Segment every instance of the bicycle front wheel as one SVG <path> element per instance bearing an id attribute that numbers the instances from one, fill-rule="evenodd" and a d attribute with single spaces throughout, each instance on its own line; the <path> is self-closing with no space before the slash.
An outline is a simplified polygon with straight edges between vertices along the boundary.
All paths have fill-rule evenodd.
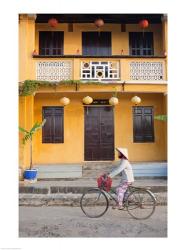
<path id="1" fill-rule="evenodd" d="M 127 199 L 127 210 L 128 212 L 133 218 L 138 219 L 146 219 L 150 217 L 154 212 L 156 207 L 156 200 L 153 194 L 148 190 L 144 190 L 139 189 L 141 190 L 136 190 L 129 194 L 128 198 Z"/>
<path id="2" fill-rule="evenodd" d="M 102 216 L 107 211 L 109 204 L 108 200 L 104 192 L 99 189 L 95 188 L 96 189 L 90 189 L 82 195 L 80 202 L 80 204 L 81 208 L 85 215 L 91 218 L 97 218 Z"/>

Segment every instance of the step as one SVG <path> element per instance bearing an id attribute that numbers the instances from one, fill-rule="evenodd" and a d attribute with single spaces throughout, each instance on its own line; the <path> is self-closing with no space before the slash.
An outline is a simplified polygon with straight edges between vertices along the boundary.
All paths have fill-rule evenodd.
<path id="1" fill-rule="evenodd" d="M 133 169 L 134 177 L 167 177 L 167 162 L 144 162 L 140 163 L 131 163 Z M 119 163 L 90 163 L 88 164 L 84 164 L 83 169 L 83 177 L 92 177 L 97 176 L 105 172 L 109 172 L 117 166 L 118 166 Z"/>
<path id="2" fill-rule="evenodd" d="M 55 186 L 43 187 L 25 186 L 20 186 L 19 189 L 19 193 L 23 193 L 38 194 L 48 194 L 65 193 L 71 193 L 75 194 L 82 193 L 91 188 L 93 187 L 88 186 Z M 155 186 L 157 185 L 152 186 L 148 185 L 150 186 L 145 186 L 147 187 L 153 192 L 167 192 L 167 186 L 161 185 L 163 186 Z M 95 187 L 97 186 L 92 186 Z M 114 187 L 115 189 L 115 186 Z"/>
<path id="3" fill-rule="evenodd" d="M 68 178 L 81 178 L 82 176 L 82 165 L 76 164 L 48 164 L 44 165 L 35 165 L 34 167 L 38 169 L 38 172 L 37 179 L 50 179 L 55 178 L 53 179 Z"/>
<path id="4" fill-rule="evenodd" d="M 54 179 L 71 178 L 92 177 L 96 177 L 105 172 L 109 172 L 119 164 L 119 162 L 88 162 L 90 163 L 76 164 L 53 164 L 37 165 L 33 166 L 38 169 L 38 179 Z M 140 163 L 132 163 L 131 162 L 135 178 L 136 177 L 167 177 L 167 162 L 142 162 Z"/>
<path id="5" fill-rule="evenodd" d="M 159 177 L 163 176 L 167 176 L 167 164 L 166 162 L 162 162 L 156 163 L 158 162 L 151 163 L 147 162 L 149 163 L 133 163 L 132 166 L 135 178 L 136 177 L 145 176 L 143 177 L 150 176 L 159 176 Z"/>
<path id="6" fill-rule="evenodd" d="M 42 194 L 20 194 L 19 197 L 19 206 L 75 206 L 80 207 L 80 201 L 82 194 L 67 194 L 62 193 L 60 194 L 50 194 L 46 195 Z M 155 196 L 157 200 L 157 205 L 167 205 L 167 193 L 165 192 L 163 193 L 154 193 Z M 110 201 L 110 205 L 114 205 L 114 201 Z"/>

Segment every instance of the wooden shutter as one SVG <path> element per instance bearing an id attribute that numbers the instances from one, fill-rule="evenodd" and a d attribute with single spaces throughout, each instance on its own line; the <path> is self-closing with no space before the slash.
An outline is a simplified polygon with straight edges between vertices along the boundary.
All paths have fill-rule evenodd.
<path id="1" fill-rule="evenodd" d="M 46 122 L 42 130 L 42 143 L 63 143 L 64 141 L 64 132 L 63 115 L 64 117 L 63 107 L 43 107 L 43 119 L 46 119 Z"/>
<path id="2" fill-rule="evenodd" d="M 133 107 L 133 132 L 134 142 L 154 142 L 154 133 L 153 114 L 153 107 Z"/>
<path id="3" fill-rule="evenodd" d="M 52 32 L 52 55 L 63 55 L 63 49 L 64 37 L 64 33 L 62 32 Z"/>
<path id="4" fill-rule="evenodd" d="M 63 51 L 64 37 L 64 32 L 51 32 L 45 31 L 47 32 L 42 31 L 40 32 L 39 33 L 39 51 L 40 55 L 63 55 Z"/>
<path id="5" fill-rule="evenodd" d="M 82 32 L 82 47 L 83 55 L 94 56 L 110 56 L 111 54 L 111 32 Z"/>
<path id="6" fill-rule="evenodd" d="M 130 55 L 141 55 L 141 36 L 139 32 L 129 32 L 129 41 Z"/>
<path id="7" fill-rule="evenodd" d="M 151 107 L 145 107 L 143 108 L 144 114 L 144 141 L 150 142 L 154 142 L 154 127 L 153 120 L 154 122 L 153 112 L 153 108 Z"/>
<path id="8" fill-rule="evenodd" d="M 153 43 L 153 33 L 151 32 L 144 32 L 146 33 L 142 34 L 142 55 L 152 55 L 154 54 Z"/>
<path id="9" fill-rule="evenodd" d="M 111 32 L 100 32 L 98 37 L 99 41 L 99 55 L 104 56 L 110 56 L 111 54 Z"/>
<path id="10" fill-rule="evenodd" d="M 130 55 L 137 55 L 141 56 L 150 55 L 154 55 L 153 37 L 153 33 L 151 32 L 129 32 L 129 41 Z"/>
<path id="11" fill-rule="evenodd" d="M 50 55 L 51 39 L 51 32 L 39 32 L 39 54 L 42 55 Z"/>
<path id="12" fill-rule="evenodd" d="M 64 134 L 63 130 L 64 132 L 63 117 L 63 107 L 58 107 L 54 108 L 54 135 L 53 142 L 56 143 L 63 143 L 64 141 Z"/>
<path id="13" fill-rule="evenodd" d="M 43 110 L 43 119 L 46 119 L 46 122 L 42 129 L 42 143 L 52 143 L 53 141 L 53 112 L 52 108 L 50 108 L 44 107 Z"/>

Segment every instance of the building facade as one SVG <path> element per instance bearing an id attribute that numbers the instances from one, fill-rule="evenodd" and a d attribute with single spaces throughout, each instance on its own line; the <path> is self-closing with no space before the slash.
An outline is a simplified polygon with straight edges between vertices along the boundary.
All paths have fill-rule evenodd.
<path id="1" fill-rule="evenodd" d="M 38 131 L 34 137 L 33 144 L 33 165 L 57 164 L 108 161 L 117 161 L 117 155 L 114 147 L 127 147 L 129 154 L 129 159 L 134 162 L 154 162 L 167 161 L 167 123 L 153 119 L 155 115 L 167 114 L 167 17 L 163 14 L 98 14 L 54 14 L 19 14 L 19 84 L 21 89 L 19 99 L 19 125 L 27 129 L 31 128 L 36 121 L 42 121 L 45 117 L 46 123 L 42 130 Z M 29 164 L 29 145 L 23 146 L 21 142 L 22 135 L 20 133 L 19 155 L 20 165 L 24 170 Z M 115 105 L 109 104 L 109 99 L 114 95 L 118 98 L 119 103 Z M 141 102 L 137 106 L 130 100 L 135 96 L 141 97 Z M 83 103 L 83 97 L 90 96 L 94 101 L 90 104 Z M 66 106 L 59 101 L 64 97 L 68 98 L 71 102 Z M 148 27 L 140 27 L 140 20 L 148 20 Z"/>

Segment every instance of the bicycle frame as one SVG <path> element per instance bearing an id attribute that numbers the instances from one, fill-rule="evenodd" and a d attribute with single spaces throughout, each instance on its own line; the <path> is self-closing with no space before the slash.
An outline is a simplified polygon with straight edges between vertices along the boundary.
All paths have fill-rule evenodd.
<path id="1" fill-rule="evenodd" d="M 112 189 L 108 192 L 103 189 L 99 189 L 103 192 L 104 192 L 104 193 L 108 199 L 109 200 L 113 200 L 117 203 L 118 202 L 117 199 L 112 195 L 116 195 L 116 192 L 111 188 Z"/>
<path id="2" fill-rule="evenodd" d="M 117 204 L 118 202 L 118 200 L 112 195 L 116 195 L 116 191 L 114 189 L 116 188 L 110 188 L 112 189 L 108 192 L 103 189 L 104 188 L 99 188 L 106 196 L 108 200 L 114 200 Z M 147 188 L 137 187 L 130 185 L 129 185 L 126 191 L 127 192 L 130 194 L 137 190 L 147 191 L 151 193 L 154 197 L 156 202 L 156 200 L 155 195 Z"/>

